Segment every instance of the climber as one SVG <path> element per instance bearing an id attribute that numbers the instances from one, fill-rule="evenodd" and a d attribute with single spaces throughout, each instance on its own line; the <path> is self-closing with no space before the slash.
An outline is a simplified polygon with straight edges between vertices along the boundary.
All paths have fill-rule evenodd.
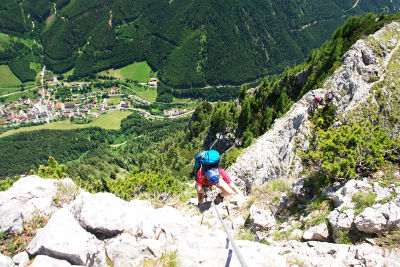
<path id="1" fill-rule="evenodd" d="M 220 160 L 220 156 L 218 152 L 214 150 L 209 150 L 196 154 L 195 159 L 195 169 L 196 189 L 198 196 L 198 201 L 199 205 L 204 202 L 205 188 L 211 187 L 213 185 L 217 186 L 222 192 L 218 195 L 214 201 L 215 204 L 218 204 L 223 201 L 223 198 L 232 194 L 241 194 L 240 190 L 234 185 L 228 175 L 219 165 Z"/>
<path id="2" fill-rule="evenodd" d="M 206 167 L 208 168 L 203 167 L 200 168 L 197 173 L 196 185 L 196 189 L 198 196 L 198 203 L 201 204 L 204 202 L 204 193 L 205 195 L 204 187 L 210 187 L 214 185 L 222 191 L 215 199 L 214 202 L 217 205 L 223 201 L 224 197 L 228 196 L 232 194 L 241 194 L 240 190 L 235 186 L 231 179 L 228 175 L 222 168 L 217 164 Z"/>
<path id="3" fill-rule="evenodd" d="M 332 91 L 330 91 L 326 94 L 325 99 L 326 99 L 325 102 L 326 104 L 330 104 L 333 100 L 334 98 L 338 99 L 337 98 L 334 92 Z"/>
<path id="4" fill-rule="evenodd" d="M 319 104 L 322 104 L 323 100 L 320 97 L 316 96 L 314 95 L 316 94 L 312 94 L 313 98 L 312 103 L 312 112 L 318 108 Z"/>

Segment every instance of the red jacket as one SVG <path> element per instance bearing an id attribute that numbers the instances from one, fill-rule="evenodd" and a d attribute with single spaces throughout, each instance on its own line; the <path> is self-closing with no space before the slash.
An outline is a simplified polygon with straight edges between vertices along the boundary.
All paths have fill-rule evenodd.
<path id="1" fill-rule="evenodd" d="M 196 180 L 197 184 L 203 185 L 206 186 L 210 186 L 212 185 L 208 180 L 206 177 L 204 168 L 200 168 L 197 173 L 197 177 Z M 232 180 L 231 179 L 225 171 L 220 167 L 219 166 L 220 178 L 222 177 L 224 181 L 228 184 L 230 184 Z"/>

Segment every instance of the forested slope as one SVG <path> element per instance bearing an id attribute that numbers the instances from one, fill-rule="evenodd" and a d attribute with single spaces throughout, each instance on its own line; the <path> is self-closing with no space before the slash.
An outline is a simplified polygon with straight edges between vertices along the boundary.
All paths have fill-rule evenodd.
<path id="1" fill-rule="evenodd" d="M 311 49 L 320 46 L 348 16 L 372 11 L 379 13 L 384 10 L 391 12 L 399 10 L 400 0 L 362 0 L 355 7 L 355 0 L 338 1 L 324 1 L 320 0 L 304 1 L 286 0 L 282 1 L 242 0 L 219 1 L 205 0 L 196 1 L 138 0 L 95 1 L 89 0 L 75 1 L 63 0 L 53 1 L 41 0 L 37 1 L 27 0 L 20 2 L 13 0 L 7 0 L 0 3 L 0 30 L 11 34 L 29 36 L 41 42 L 44 50 L 45 64 L 56 72 L 61 73 L 74 68 L 74 76 L 80 77 L 106 69 L 124 66 L 133 62 L 146 60 L 153 69 L 158 71 L 159 78 L 167 85 L 176 88 L 202 87 L 209 84 L 238 84 L 281 71 L 289 64 L 302 62 Z"/>
<path id="2" fill-rule="evenodd" d="M 400 19 L 400 14 L 380 17 L 372 14 L 362 17 L 352 17 L 343 25 L 337 29 L 330 39 L 320 48 L 311 52 L 306 62 L 293 68 L 287 68 L 281 75 L 266 79 L 256 88 L 248 91 L 246 85 L 241 88 L 238 101 L 213 104 L 204 101 L 198 106 L 190 119 L 166 120 L 149 121 L 135 113 L 122 120 L 120 131 L 109 131 L 98 129 L 89 129 L 78 131 L 39 131 L 14 135 L 0 139 L 0 154 L 5 156 L 0 158 L 0 177 L 26 173 L 32 168 L 37 168 L 39 164 L 46 164 L 47 156 L 52 156 L 61 163 L 66 164 L 68 176 L 76 178 L 83 187 L 88 186 L 91 191 L 107 190 L 107 184 L 132 175 L 137 178 L 136 174 L 152 171 L 170 176 L 182 181 L 191 177 L 193 169 L 193 156 L 203 149 L 208 149 L 216 139 L 220 139 L 213 148 L 223 152 L 234 145 L 237 146 L 224 155 L 222 165 L 226 167 L 235 161 L 242 148 L 251 144 L 255 138 L 266 132 L 276 119 L 284 115 L 297 100 L 310 90 L 318 87 L 342 64 L 340 60 L 343 54 L 359 39 L 377 31 L 386 24 Z M 61 146 L 57 140 L 63 139 Z M 115 147 L 111 144 L 121 144 Z"/>

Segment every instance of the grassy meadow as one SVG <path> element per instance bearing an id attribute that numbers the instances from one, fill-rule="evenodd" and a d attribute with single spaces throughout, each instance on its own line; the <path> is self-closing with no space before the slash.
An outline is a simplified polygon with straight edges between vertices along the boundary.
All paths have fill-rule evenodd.
<path id="1" fill-rule="evenodd" d="M 117 78 L 125 80 L 126 79 L 136 80 L 141 83 L 148 82 L 150 78 L 151 73 L 151 69 L 147 62 L 136 62 L 132 64 L 131 64 L 119 69 L 112 69 L 101 72 L 98 74 Z"/>
<path id="2" fill-rule="evenodd" d="M 8 65 L 0 65 L 0 95 L 4 94 L 6 94 L 1 91 L 1 88 L 15 87 L 23 83 L 13 74 Z"/>

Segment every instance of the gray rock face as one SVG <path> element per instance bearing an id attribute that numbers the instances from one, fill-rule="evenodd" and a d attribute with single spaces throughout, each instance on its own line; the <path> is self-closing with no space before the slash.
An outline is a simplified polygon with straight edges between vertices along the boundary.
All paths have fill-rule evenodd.
<path id="1" fill-rule="evenodd" d="M 19 201 L 15 200 L 1 201 L 0 199 L 0 214 L 2 214 L 2 216 L 0 216 L 0 232 L 7 232 L 11 233 L 22 232 L 23 228 L 23 222 L 22 211 L 21 213 L 22 208 Z"/>
<path id="2" fill-rule="evenodd" d="M 4 256 L 4 255 L 0 253 L 0 266 L 3 267 L 13 267 L 14 265 L 14 264 L 10 257 Z"/>
<path id="3" fill-rule="evenodd" d="M 325 242 L 329 241 L 329 231 L 327 225 L 324 223 L 321 224 L 316 226 L 314 226 L 307 230 L 303 233 L 303 239 L 307 241 L 312 241 L 310 240 Z"/>
<path id="4" fill-rule="evenodd" d="M 171 207 L 165 207 L 158 209 L 153 208 L 148 202 L 140 200 L 134 200 L 126 202 L 107 194 L 98 194 L 92 195 L 85 193 L 68 207 L 56 211 L 44 228 L 38 230 L 33 240 L 28 244 L 27 251 L 31 257 L 37 256 L 32 266 L 70 266 L 74 264 L 90 266 L 107 266 L 106 255 L 115 266 L 143 265 L 143 259 L 159 259 L 163 253 L 171 253 L 176 251 L 177 259 L 181 266 L 226 266 L 227 261 L 231 267 L 241 266 L 239 262 L 227 240 L 225 232 L 219 229 L 219 220 L 212 229 L 200 224 L 197 217 L 189 217 L 181 215 L 179 211 Z M 294 241 L 280 243 L 271 241 L 271 247 L 259 243 L 242 240 L 236 242 L 248 266 L 284 266 L 302 263 L 306 266 L 340 266 L 345 262 L 355 266 L 384 266 L 395 266 L 391 263 L 400 262 L 400 255 L 393 253 L 389 255 L 379 247 L 363 246 L 353 246 L 316 242 L 309 242 L 305 243 Z M 124 211 L 111 213 L 115 220 L 125 225 L 124 232 L 103 241 L 98 240 L 95 236 L 85 230 L 69 210 L 75 211 L 78 218 L 84 218 L 88 225 L 92 225 L 93 229 L 104 228 L 116 229 L 115 223 L 110 224 L 102 217 L 106 206 L 105 201 L 110 201 L 112 207 L 117 204 L 122 206 Z M 374 207 L 384 216 L 389 216 L 398 206 L 398 200 L 386 204 Z M 321 225 L 319 230 L 308 229 L 312 233 L 310 239 L 325 240 L 329 238 L 326 225 Z M 0 255 L 0 266 L 14 266 L 9 258 Z M 93 220 L 98 220 L 102 223 L 95 227 Z M 253 214 L 258 214 L 257 207 L 252 207 Z M 88 200 L 88 205 L 80 202 L 84 199 Z M 91 212 L 84 211 L 88 207 L 93 208 Z M 124 214 L 124 218 L 120 219 L 119 214 Z M 222 205 L 218 205 L 218 209 L 222 210 Z M 298 230 L 299 236 L 302 231 Z"/>
<path id="5" fill-rule="evenodd" d="M 300 200 L 302 200 L 308 197 L 310 193 L 310 190 L 304 184 L 304 178 L 301 178 L 299 179 L 291 185 L 291 192 Z"/>
<path id="6" fill-rule="evenodd" d="M 331 195 L 331 197 L 335 206 L 339 209 L 346 208 L 352 208 L 356 207 L 352 200 L 353 195 L 357 193 L 363 193 L 370 192 L 374 189 L 373 188 L 367 181 L 361 180 L 363 181 L 355 180 L 350 180 L 341 188 Z"/>
<path id="7" fill-rule="evenodd" d="M 386 228 L 389 229 L 396 228 L 400 228 L 400 198 L 398 198 L 384 205 L 383 206 L 380 210 L 381 210 L 384 217 L 388 219 L 387 222 Z"/>
<path id="8" fill-rule="evenodd" d="M 163 248 L 163 242 L 158 240 L 152 239 L 142 239 L 138 241 L 133 235 L 126 233 L 122 233 L 121 235 L 108 241 L 105 246 L 106 252 L 108 257 L 114 264 L 114 266 L 138 266 L 142 262 L 144 258 L 152 258 L 156 259 L 162 256 Z"/>
<path id="9" fill-rule="evenodd" d="M 53 258 L 43 255 L 38 255 L 35 259 L 30 266 L 33 267 L 69 267 L 73 266 L 67 261 L 63 260 L 61 260 Z"/>
<path id="10" fill-rule="evenodd" d="M 125 227 L 124 221 L 127 215 L 127 203 L 114 195 L 109 193 L 103 193 L 91 194 L 86 192 L 81 194 L 80 194 L 72 204 L 70 209 L 76 219 L 78 220 L 82 227 L 92 233 L 104 236 L 114 236 L 122 232 Z"/>
<path id="11" fill-rule="evenodd" d="M 338 98 L 332 102 L 338 106 L 337 115 L 341 116 L 347 114 L 360 104 L 365 102 L 370 95 L 370 89 L 382 76 L 396 46 L 391 40 L 391 47 L 384 37 L 389 33 L 396 39 L 400 39 L 400 33 L 396 31 L 400 26 L 399 22 L 393 22 L 375 33 L 368 39 L 357 41 L 342 58 L 343 64 L 326 81 L 322 89 L 315 90 L 304 95 L 302 99 L 292 106 L 285 116 L 275 121 L 272 128 L 242 152 L 237 161 L 227 170 L 234 181 L 240 181 L 241 185 L 250 188 L 254 185 L 261 185 L 271 179 L 287 177 L 297 177 L 302 169 L 300 160 L 296 153 L 299 149 L 309 148 L 310 122 L 308 118 L 308 113 L 313 93 L 317 96 L 324 97 L 328 91 L 333 91 Z M 376 40 L 385 42 L 382 47 L 384 53 L 376 54 L 374 45 L 370 43 Z"/>
<path id="12" fill-rule="evenodd" d="M 270 209 L 274 215 L 278 215 L 280 214 L 284 211 L 288 209 L 293 205 L 293 201 L 285 194 L 287 193 L 283 193 L 281 197 L 277 203 L 275 204 L 270 205 Z"/>
<path id="13" fill-rule="evenodd" d="M 51 179 L 43 179 L 38 176 L 33 175 L 31 176 L 27 176 L 20 179 L 16 182 L 13 185 L 7 192 L 9 199 L 13 199 L 17 200 L 21 203 L 22 209 L 23 218 L 31 218 L 35 213 L 38 210 L 47 215 L 56 210 L 54 203 L 54 197 L 57 191 L 56 184 L 57 180 Z"/>
<path id="14" fill-rule="evenodd" d="M 376 201 L 380 201 L 389 198 L 393 197 L 392 196 L 390 192 L 389 188 L 384 188 L 380 186 L 379 185 L 378 183 L 374 183 L 374 189 L 373 189 L 376 194 Z"/>
<path id="15" fill-rule="evenodd" d="M 13 262 L 20 267 L 24 267 L 28 265 L 29 261 L 29 257 L 27 253 L 25 252 L 21 252 L 14 256 L 12 259 Z"/>
<path id="16" fill-rule="evenodd" d="M 56 258 L 64 259 L 73 264 L 82 265 L 89 265 L 100 266 L 105 263 L 104 251 L 102 247 L 102 243 L 94 236 L 83 229 L 67 209 L 61 209 L 54 214 L 44 228 L 38 229 L 36 234 L 25 250 L 32 256 L 39 255 L 45 255 Z"/>
<path id="17" fill-rule="evenodd" d="M 271 211 L 262 209 L 259 208 L 254 205 L 253 204 L 250 208 L 250 219 L 252 222 L 253 229 L 256 231 L 265 230 L 269 230 L 276 225 L 276 222 L 274 217 Z"/>
<path id="18" fill-rule="evenodd" d="M 387 222 L 387 220 L 380 211 L 371 207 L 368 207 L 359 215 L 355 218 L 354 223 L 358 230 L 369 234 L 378 233 L 382 233 L 386 226 Z"/>
<path id="19" fill-rule="evenodd" d="M 0 231 L 6 231 L 12 233 L 21 232 L 23 228 L 23 220 L 32 218 L 37 213 L 49 215 L 58 209 L 55 204 L 54 198 L 57 193 L 57 183 L 72 182 L 70 179 L 64 179 L 59 181 L 52 179 L 43 179 L 34 175 L 21 178 L 16 182 L 13 185 L 10 189 L 5 192 L 0 192 L 0 213 L 6 215 L 0 217 Z"/>
<path id="20" fill-rule="evenodd" d="M 354 218 L 355 217 L 354 210 L 350 209 L 347 209 L 342 212 L 339 211 L 339 209 L 335 209 L 335 210 L 331 212 L 327 218 L 329 223 L 334 230 L 348 230 L 352 229 Z"/>

